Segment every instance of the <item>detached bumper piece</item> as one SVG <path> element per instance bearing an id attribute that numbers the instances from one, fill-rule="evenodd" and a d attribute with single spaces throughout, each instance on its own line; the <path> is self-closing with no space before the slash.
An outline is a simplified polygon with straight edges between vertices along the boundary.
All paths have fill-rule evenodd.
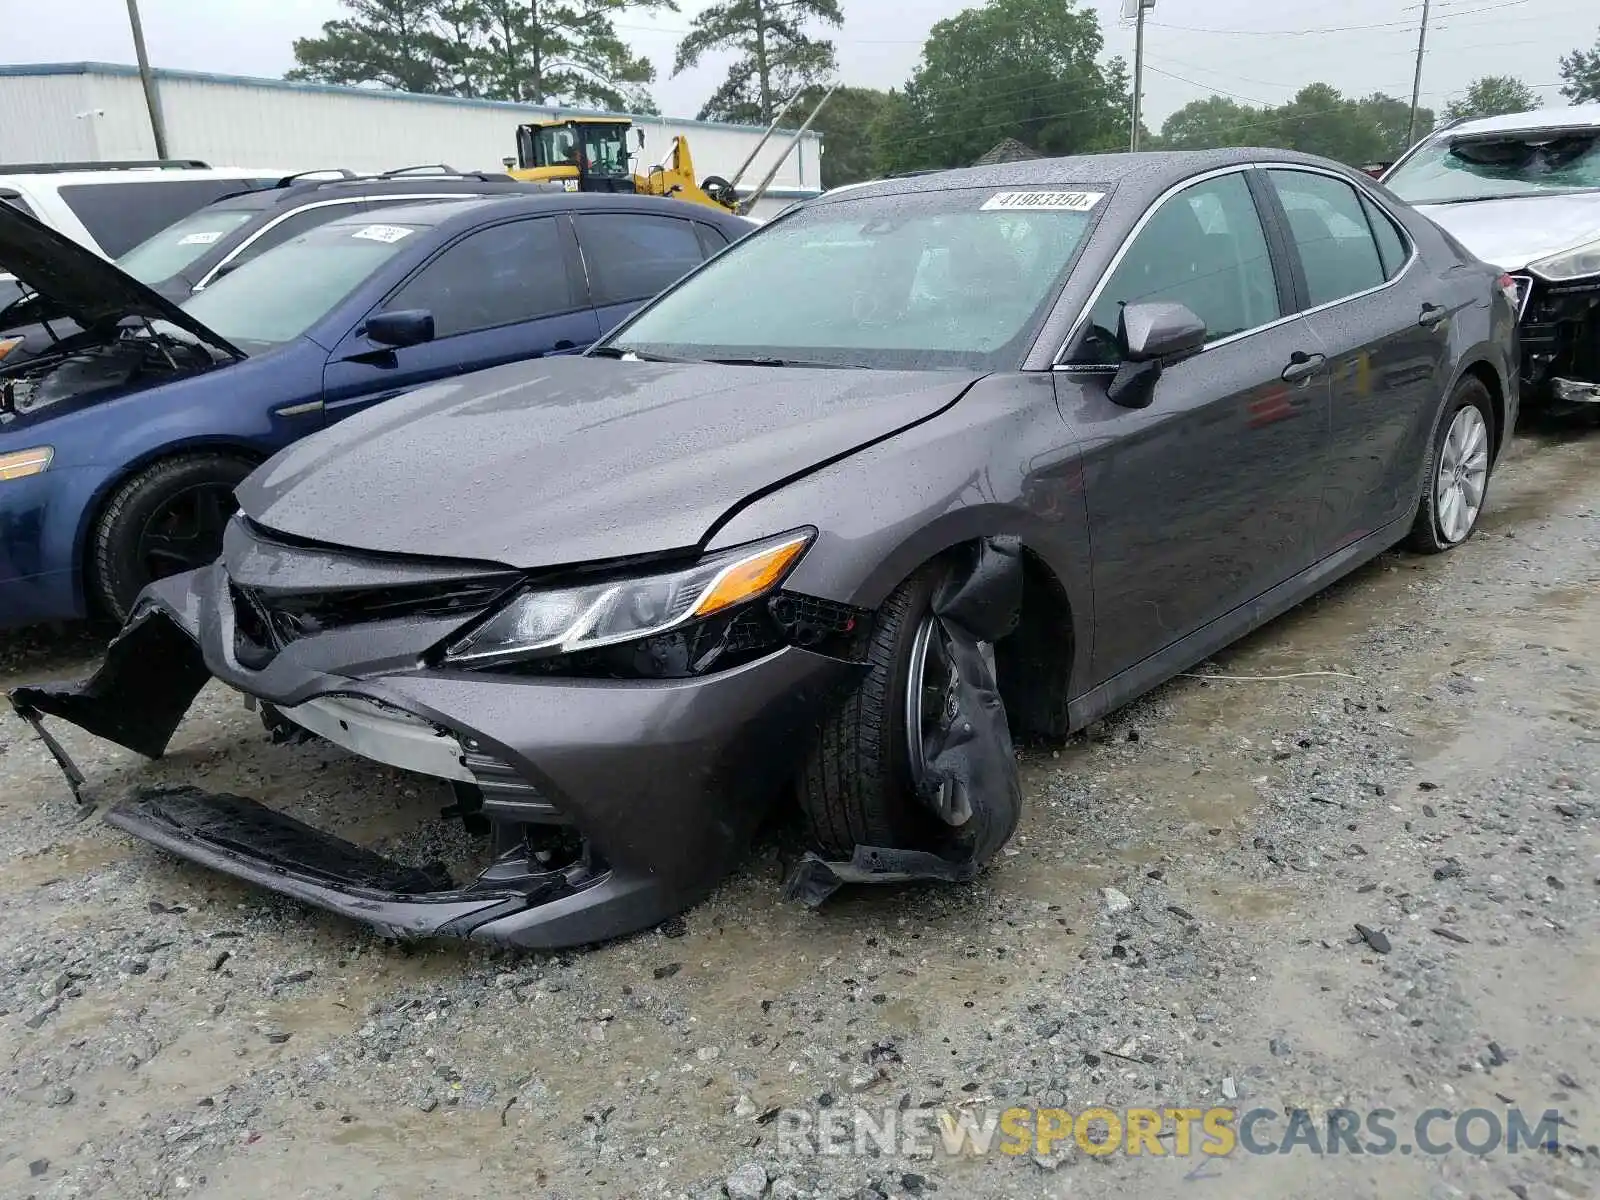
<path id="1" fill-rule="evenodd" d="M 540 870 L 531 856 L 510 850 L 472 884 L 458 888 L 442 866 L 410 867 L 317 829 L 246 798 L 189 787 L 144 788 L 106 813 L 110 824 L 181 857 L 374 927 L 379 933 L 396 938 L 443 936 L 496 938 L 495 923 L 605 883 L 605 875 L 584 862 L 562 870 Z"/>

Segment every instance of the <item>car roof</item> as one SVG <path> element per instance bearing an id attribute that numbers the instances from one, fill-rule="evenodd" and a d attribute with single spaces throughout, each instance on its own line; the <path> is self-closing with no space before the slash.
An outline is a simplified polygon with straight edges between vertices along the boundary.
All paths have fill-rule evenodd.
<path id="1" fill-rule="evenodd" d="M 554 191 L 512 196 L 503 195 L 475 197 L 386 207 L 380 211 L 342 216 L 329 225 L 388 223 L 443 228 L 529 214 L 594 211 L 650 214 L 702 220 L 712 224 L 749 223 L 742 218 L 708 206 L 659 197 L 603 193 L 573 193 Z"/>
<path id="2" fill-rule="evenodd" d="M 1049 158 L 915 174 L 833 189 L 805 203 L 806 208 L 853 201 L 864 197 L 948 191 L 971 188 L 1003 189 L 1098 185 L 1115 189 L 1120 196 L 1153 197 L 1187 178 L 1211 170 L 1257 162 L 1283 163 L 1315 166 L 1349 176 L 1355 174 L 1344 165 L 1320 157 L 1280 149 L 1242 147 L 1211 150 L 1097 154 Z"/>
<path id="3" fill-rule="evenodd" d="M 1435 136 L 1452 137 L 1561 128 L 1600 128 L 1600 103 L 1551 107 L 1519 113 L 1478 119 L 1451 125 L 1436 132 Z"/>

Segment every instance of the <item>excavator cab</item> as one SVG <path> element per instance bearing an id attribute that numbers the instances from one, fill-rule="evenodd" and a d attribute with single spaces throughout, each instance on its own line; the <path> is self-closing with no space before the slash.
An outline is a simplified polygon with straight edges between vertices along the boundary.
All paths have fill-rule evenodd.
<path id="1" fill-rule="evenodd" d="M 559 181 L 569 191 L 622 193 L 633 194 L 638 187 L 630 165 L 633 156 L 628 146 L 630 121 L 599 118 L 576 118 L 559 121 L 522 124 L 517 131 L 518 167 L 511 173 L 517 178 L 536 181 Z M 638 130 L 639 144 L 643 145 L 643 132 Z"/>

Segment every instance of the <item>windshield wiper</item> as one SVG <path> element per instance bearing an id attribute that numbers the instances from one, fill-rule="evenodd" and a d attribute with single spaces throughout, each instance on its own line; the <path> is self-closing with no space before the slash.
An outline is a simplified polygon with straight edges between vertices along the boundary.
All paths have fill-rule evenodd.
<path id="1" fill-rule="evenodd" d="M 686 362 L 691 360 L 650 353 L 624 346 L 607 345 L 590 349 L 585 356 L 618 359 L 630 358 L 653 362 Z"/>
<path id="2" fill-rule="evenodd" d="M 774 356 L 757 355 L 744 357 L 715 357 L 703 361 L 724 365 L 836 369 L 848 369 L 842 364 L 810 360 L 782 358 Z"/>

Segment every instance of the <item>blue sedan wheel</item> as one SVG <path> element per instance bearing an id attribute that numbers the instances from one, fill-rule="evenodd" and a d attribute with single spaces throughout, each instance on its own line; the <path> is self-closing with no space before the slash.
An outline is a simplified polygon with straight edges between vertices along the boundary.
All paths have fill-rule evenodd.
<path id="1" fill-rule="evenodd" d="M 250 473 L 254 464 L 232 455 L 209 453 L 180 456 L 155 463 L 124 483 L 114 494 L 93 530 L 90 560 L 91 596 L 103 613 L 119 622 L 125 621 L 140 591 L 152 581 L 210 564 L 220 554 L 224 527 L 237 507 L 233 489 Z"/>

